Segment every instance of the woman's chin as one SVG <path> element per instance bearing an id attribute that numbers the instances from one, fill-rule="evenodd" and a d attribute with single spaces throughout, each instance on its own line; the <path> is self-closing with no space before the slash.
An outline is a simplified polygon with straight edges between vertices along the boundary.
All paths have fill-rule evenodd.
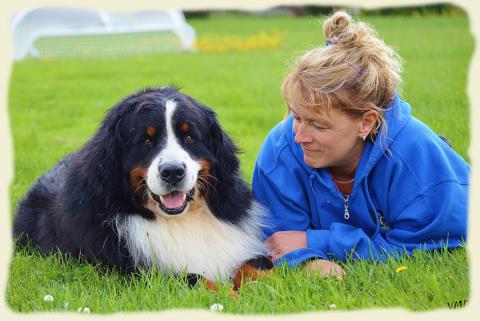
<path id="1" fill-rule="evenodd" d="M 322 161 L 317 159 L 311 158 L 305 155 L 304 156 L 304 162 L 309 166 L 313 168 L 319 168 L 326 167 L 326 166 L 325 162 Z"/>

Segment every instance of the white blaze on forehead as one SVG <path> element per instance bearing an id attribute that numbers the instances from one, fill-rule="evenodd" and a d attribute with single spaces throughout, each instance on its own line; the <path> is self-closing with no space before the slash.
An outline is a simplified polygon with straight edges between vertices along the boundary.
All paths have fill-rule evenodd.
<path id="1" fill-rule="evenodd" d="M 169 143 L 173 139 L 176 143 L 176 138 L 174 134 L 174 129 L 173 118 L 176 107 L 176 103 L 172 100 L 167 100 L 166 103 L 166 110 L 165 112 L 166 122 L 167 138 Z"/>
<path id="2" fill-rule="evenodd" d="M 176 163 L 180 165 L 184 164 L 186 175 L 182 182 L 179 183 L 179 188 L 183 191 L 187 191 L 191 190 L 196 182 L 198 172 L 201 168 L 200 164 L 194 160 L 192 158 L 184 148 L 179 144 L 178 139 L 179 139 L 175 134 L 175 128 L 174 117 L 177 105 L 175 101 L 171 100 L 167 100 L 166 103 L 165 117 L 166 131 L 166 143 L 162 149 L 154 159 L 148 169 L 147 176 L 147 184 L 152 192 L 158 195 L 163 195 L 169 193 L 170 191 L 160 177 L 159 168 L 162 164 L 171 163 Z"/>

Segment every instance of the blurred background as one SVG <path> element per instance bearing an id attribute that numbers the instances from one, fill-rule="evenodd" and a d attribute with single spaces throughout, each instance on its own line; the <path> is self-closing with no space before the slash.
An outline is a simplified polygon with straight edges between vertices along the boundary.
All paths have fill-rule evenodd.
<path id="1" fill-rule="evenodd" d="M 274 29 L 270 34 L 264 31 L 251 35 L 246 40 L 224 34 L 222 38 L 196 37 L 195 29 L 187 21 L 198 19 L 214 19 L 220 16 L 234 15 L 241 16 L 287 16 L 301 18 L 327 15 L 339 9 L 346 9 L 353 15 L 358 17 L 375 16 L 427 16 L 431 15 L 452 16 L 465 16 L 465 11 L 448 3 L 419 7 L 386 8 L 366 11 L 358 7 L 345 8 L 332 6 L 281 6 L 261 11 L 200 11 L 156 10 L 129 12 L 120 12 L 62 7 L 37 7 L 20 11 L 12 19 L 11 26 L 14 43 L 14 55 L 16 60 L 30 58 L 92 57 L 149 54 L 167 51 L 193 50 L 215 52 L 223 52 L 236 50 L 245 51 L 253 49 L 274 48 L 280 45 L 281 35 L 278 29 Z"/>

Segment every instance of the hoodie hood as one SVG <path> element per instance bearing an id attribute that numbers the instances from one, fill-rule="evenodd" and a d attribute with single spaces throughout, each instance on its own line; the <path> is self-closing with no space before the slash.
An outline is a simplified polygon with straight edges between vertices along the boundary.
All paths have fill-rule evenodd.
<path id="1" fill-rule="evenodd" d="M 400 99 L 397 93 L 395 93 L 392 101 L 387 107 L 385 115 L 385 119 L 387 124 L 387 133 L 385 137 L 379 134 L 373 143 L 367 139 L 365 146 L 354 180 L 358 182 L 368 175 L 368 174 L 375 165 L 384 155 L 388 155 L 388 148 L 409 121 L 411 114 L 411 106 L 406 102 Z M 304 162 L 302 147 L 294 141 L 293 124 L 293 117 L 290 115 L 284 124 L 283 134 L 288 142 L 289 146 L 298 162 L 310 173 L 317 171 Z M 381 134 L 382 128 L 379 129 Z"/>

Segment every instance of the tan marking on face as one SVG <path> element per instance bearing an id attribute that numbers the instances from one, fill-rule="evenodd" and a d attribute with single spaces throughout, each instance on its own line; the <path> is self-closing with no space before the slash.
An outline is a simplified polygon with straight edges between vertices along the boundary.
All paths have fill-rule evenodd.
<path id="1" fill-rule="evenodd" d="M 210 162 L 206 160 L 201 159 L 197 162 L 201 165 L 200 174 L 202 174 L 209 175 L 211 170 L 211 166 Z"/>
<path id="2" fill-rule="evenodd" d="M 152 211 L 156 216 L 160 216 L 160 214 L 158 214 L 159 209 L 158 207 L 158 203 L 152 199 L 151 200 L 151 196 L 147 196 L 147 200 L 145 204 L 145 207 Z"/>
<path id="3" fill-rule="evenodd" d="M 189 124 L 185 122 L 180 125 L 180 131 L 183 133 L 189 132 L 187 131 L 191 128 L 189 128 Z"/>
<path id="4" fill-rule="evenodd" d="M 211 169 L 211 164 L 210 162 L 206 160 L 201 159 L 197 161 L 200 164 L 201 168 L 198 174 L 198 177 L 197 182 L 198 180 L 197 186 L 200 185 L 199 188 L 198 187 L 201 196 L 204 196 L 205 192 L 205 188 L 214 183 L 212 180 L 212 176 L 210 175 Z M 201 187 L 203 186 L 204 188 Z"/>
<path id="5" fill-rule="evenodd" d="M 155 135 L 156 131 L 156 129 L 154 127 L 150 126 L 148 126 L 146 130 L 146 132 L 149 137 L 153 137 Z"/>
<path id="6" fill-rule="evenodd" d="M 142 185 L 142 179 L 143 181 L 146 177 L 147 173 L 147 169 L 148 168 L 139 166 L 132 169 L 129 174 L 129 182 L 131 187 L 134 192 L 134 194 L 142 196 L 144 193 L 145 187 L 143 183 Z"/>

